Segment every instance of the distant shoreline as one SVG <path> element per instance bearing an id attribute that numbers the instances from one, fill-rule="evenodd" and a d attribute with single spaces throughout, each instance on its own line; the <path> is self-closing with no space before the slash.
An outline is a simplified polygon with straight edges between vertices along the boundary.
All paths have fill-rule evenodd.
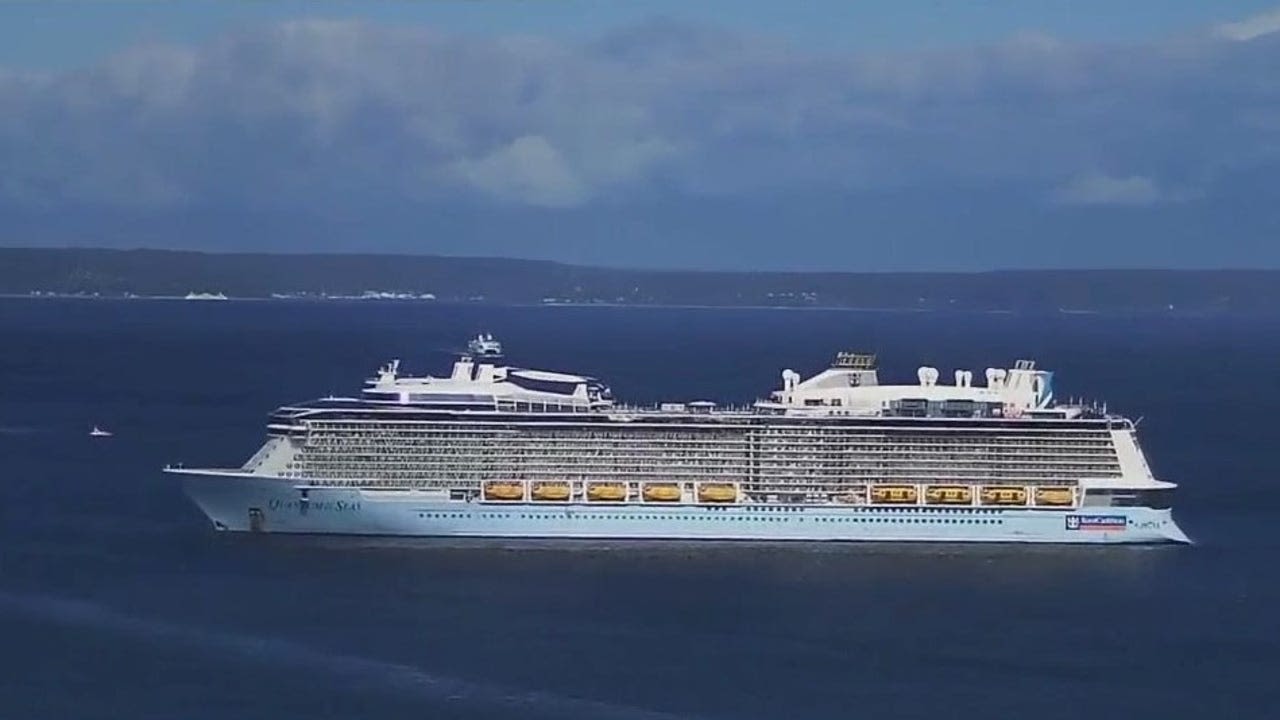
<path id="1" fill-rule="evenodd" d="M 802 309 L 896 312 L 961 311 L 999 313 L 1034 312 L 1070 315 L 1110 312 L 1201 314 L 1264 314 L 1280 312 L 1280 270 L 1016 270 L 962 273 L 958 272 L 863 273 L 847 272 L 727 272 L 598 268 L 528 260 L 429 256 L 226 254 L 154 250 L 0 248 L 0 298 L 137 299 L 213 302 L 254 300 L 480 304 L 511 306 Z M 212 297 L 188 299 L 188 293 Z"/>
<path id="2" fill-rule="evenodd" d="M 1097 310 L 1029 308 L 1025 309 L 978 308 L 910 308 L 888 307 L 750 305 L 698 305 L 591 303 L 536 303 L 454 300 L 450 299 L 424 300 L 368 299 L 354 297 L 317 298 L 313 297 L 229 297 L 219 301 L 190 300 L 182 296 L 139 296 L 29 295 L 0 293 L 0 302 L 13 301 L 144 302 L 177 302 L 195 305 L 213 305 L 255 303 L 362 305 L 465 307 L 576 309 L 763 311 L 802 312 L 832 312 L 882 314 L 925 314 L 952 313 L 964 315 L 1046 316 L 1051 315 L 1069 317 L 1130 316 L 1200 317 L 1245 315 L 1258 316 L 1280 315 L 1280 308 L 1251 312 L 1224 310 L 1132 309 L 1121 308 Z"/>

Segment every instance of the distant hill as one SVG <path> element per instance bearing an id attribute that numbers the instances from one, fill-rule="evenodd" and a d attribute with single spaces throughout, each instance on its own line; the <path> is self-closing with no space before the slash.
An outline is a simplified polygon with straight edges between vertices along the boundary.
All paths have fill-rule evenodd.
<path id="1" fill-rule="evenodd" d="M 202 253 L 156 250 L 50 249 L 0 248 L 0 293 L 25 295 L 34 293 L 163 296 L 181 296 L 191 292 L 221 292 L 232 298 L 265 298 L 273 295 L 356 296 L 369 292 L 429 294 L 440 300 L 500 303 L 607 303 L 652 305 L 791 306 L 921 309 L 1108 311 L 1155 311 L 1173 308 L 1188 312 L 1280 312 L 1280 270 L 1104 270 L 1002 271 L 979 273 L 872 273 L 708 272 L 613 269 L 509 259 L 379 255 Z"/>

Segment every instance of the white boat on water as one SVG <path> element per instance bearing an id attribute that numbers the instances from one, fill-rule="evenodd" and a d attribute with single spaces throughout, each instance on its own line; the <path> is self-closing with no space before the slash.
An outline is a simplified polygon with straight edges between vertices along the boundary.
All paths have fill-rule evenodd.
<path id="1" fill-rule="evenodd" d="M 503 357 L 503 351 L 502 344 L 489 333 L 481 333 L 468 342 L 468 351 L 473 357 L 494 359 Z"/>
<path id="2" fill-rule="evenodd" d="M 204 292 L 190 292 L 183 298 L 186 300 L 219 300 L 224 301 L 229 299 L 223 292 L 212 293 Z"/>
<path id="3" fill-rule="evenodd" d="M 493 339 L 482 335 L 446 376 L 407 376 L 393 360 L 367 381 L 360 395 L 284 405 L 270 416 L 265 444 L 239 468 L 168 468 L 217 529 L 234 531 L 530 538 L 1101 543 L 1189 542 L 1170 512 L 1172 484 L 1155 477 L 1137 440 L 1137 423 L 1095 404 L 1057 403 L 1052 374 L 1028 360 L 986 369 L 984 385 L 968 370 L 955 370 L 955 384 L 941 383 L 938 368 L 919 367 L 916 383 L 880 384 L 874 354 L 844 352 L 807 379 L 789 368 L 781 373 L 781 386 L 746 407 L 723 407 L 702 400 L 640 407 L 617 404 L 606 384 L 591 376 L 506 365 L 481 352 Z"/>
<path id="4" fill-rule="evenodd" d="M 95 425 L 92 429 L 90 433 L 90 437 L 109 437 L 113 436 L 113 433 L 109 431 L 101 429 L 100 427 Z"/>

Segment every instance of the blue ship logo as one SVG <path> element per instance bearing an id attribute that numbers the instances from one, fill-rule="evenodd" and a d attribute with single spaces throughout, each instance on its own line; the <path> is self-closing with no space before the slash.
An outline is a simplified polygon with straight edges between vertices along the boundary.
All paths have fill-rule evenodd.
<path id="1" fill-rule="evenodd" d="M 1092 530 L 1109 531 L 1125 530 L 1128 522 L 1126 517 L 1122 515 L 1066 515 L 1065 520 L 1066 531 L 1088 531 Z"/>

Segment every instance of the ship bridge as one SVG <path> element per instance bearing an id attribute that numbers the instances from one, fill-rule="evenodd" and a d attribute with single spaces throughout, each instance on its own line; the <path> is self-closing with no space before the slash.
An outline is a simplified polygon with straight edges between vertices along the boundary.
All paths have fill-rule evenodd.
<path id="1" fill-rule="evenodd" d="M 455 362 L 448 377 L 419 376 L 400 376 L 399 361 L 395 360 L 381 368 L 377 376 L 367 381 L 362 398 L 371 403 L 428 406 L 449 409 L 580 412 L 612 406 L 612 394 L 607 386 L 590 376 L 506 366 L 464 355 Z"/>

